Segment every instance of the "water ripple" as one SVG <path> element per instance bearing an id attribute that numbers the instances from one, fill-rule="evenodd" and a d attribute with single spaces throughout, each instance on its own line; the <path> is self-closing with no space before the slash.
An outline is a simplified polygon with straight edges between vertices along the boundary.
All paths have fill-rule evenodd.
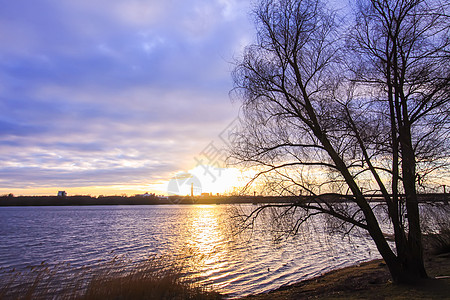
<path id="1" fill-rule="evenodd" d="M 92 266 L 122 255 L 135 261 L 146 259 L 152 255 L 182 253 L 188 250 L 203 256 L 188 275 L 232 297 L 268 291 L 303 279 L 312 277 L 332 269 L 377 257 L 376 248 L 367 236 L 357 235 L 353 245 L 339 237 L 330 236 L 325 232 L 309 232 L 299 237 L 276 244 L 272 236 L 263 227 L 253 232 L 251 238 L 232 236 L 227 225 L 227 205 L 195 206 L 168 206 L 106 206 L 84 207 L 0 207 L 0 267 L 6 269 L 14 268 L 19 269 L 32 265 L 37 265 L 44 261 L 50 264 L 66 262 L 75 267 Z"/>

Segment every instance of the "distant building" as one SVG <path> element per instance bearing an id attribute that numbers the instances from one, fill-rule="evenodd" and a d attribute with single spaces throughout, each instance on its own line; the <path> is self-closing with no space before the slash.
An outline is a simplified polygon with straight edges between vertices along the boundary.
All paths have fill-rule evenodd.
<path id="1" fill-rule="evenodd" d="M 201 196 L 210 196 L 213 194 L 211 193 L 201 193 Z"/>
<path id="2" fill-rule="evenodd" d="M 57 196 L 60 197 L 66 197 L 67 195 L 66 191 L 58 191 L 58 192 Z"/>
<path id="3" fill-rule="evenodd" d="M 139 197 L 155 197 L 155 193 L 149 193 L 147 192 L 143 194 L 137 194 L 134 196 Z"/>

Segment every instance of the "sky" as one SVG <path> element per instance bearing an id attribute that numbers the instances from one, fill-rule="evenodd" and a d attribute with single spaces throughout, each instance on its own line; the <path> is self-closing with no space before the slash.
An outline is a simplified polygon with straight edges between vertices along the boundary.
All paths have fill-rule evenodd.
<path id="1" fill-rule="evenodd" d="M 217 150 L 227 144 L 227 133 L 235 124 L 240 104 L 230 100 L 232 62 L 253 39 L 255 35 L 250 15 L 250 0 L 56 0 L 0 0 L 0 155 L 0 194 L 29 195 L 56 195 L 58 190 L 65 190 L 70 194 L 112 195 L 150 192 L 164 194 L 187 173 L 193 175 L 200 183 L 202 192 L 225 192 L 239 175 L 237 170 L 222 168 L 223 154 Z"/>

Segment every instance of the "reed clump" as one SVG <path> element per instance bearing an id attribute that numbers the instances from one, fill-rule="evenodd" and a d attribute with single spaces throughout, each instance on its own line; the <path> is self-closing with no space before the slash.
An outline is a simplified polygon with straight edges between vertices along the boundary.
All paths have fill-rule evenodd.
<path id="1" fill-rule="evenodd" d="M 31 266 L 22 271 L 12 270 L 0 270 L 0 299 L 72 299 L 76 300 L 103 299 L 189 299 L 198 300 L 209 299 L 222 299 L 222 295 L 198 283 L 189 276 L 191 265 L 185 258 L 181 259 L 167 256 L 153 256 L 145 261 L 133 262 L 123 257 L 115 257 L 110 261 L 91 267 L 73 267 L 68 264 L 59 264 L 51 266 L 44 262 L 38 266 Z"/>

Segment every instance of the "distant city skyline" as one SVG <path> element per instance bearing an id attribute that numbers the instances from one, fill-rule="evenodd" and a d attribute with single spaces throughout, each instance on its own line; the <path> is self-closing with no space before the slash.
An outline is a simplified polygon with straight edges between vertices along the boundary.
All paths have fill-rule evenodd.
<path id="1" fill-rule="evenodd" d="M 150 0 L 88 1 L 0 1 L 0 41 L 2 45 L 0 52 L 0 194 L 35 195 L 52 195 L 63 189 L 69 194 L 113 194 L 166 193 L 169 180 L 181 172 L 188 172 L 200 178 L 203 192 L 224 193 L 238 176 L 237 170 L 218 169 L 220 165 L 202 158 L 209 146 L 220 147 L 224 142 L 220 134 L 238 117 L 239 103 L 230 102 L 228 93 L 232 87 L 231 71 L 233 58 L 240 55 L 244 47 L 253 41 L 255 34 L 250 14 L 250 1 L 229 0 L 163 1 Z M 217 173 L 212 177 L 209 167 Z"/>

